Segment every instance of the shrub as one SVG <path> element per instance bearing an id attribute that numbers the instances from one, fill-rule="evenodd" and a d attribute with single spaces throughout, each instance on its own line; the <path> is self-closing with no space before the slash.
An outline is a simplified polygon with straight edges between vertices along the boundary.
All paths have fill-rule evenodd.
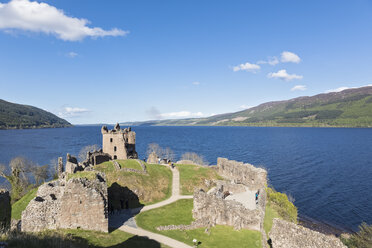
<path id="1" fill-rule="evenodd" d="M 271 188 L 267 188 L 267 196 L 270 206 L 275 210 L 276 210 L 279 215 L 285 220 L 295 223 L 297 223 L 297 209 L 292 202 L 290 202 L 286 194 L 278 192 Z"/>
<path id="2" fill-rule="evenodd" d="M 341 239 L 345 245 L 346 245 L 350 248 L 371 248 L 372 246 L 372 225 L 367 225 L 366 223 L 362 223 L 359 227 L 359 232 L 358 232 L 354 234 L 348 239 Z"/>
<path id="3" fill-rule="evenodd" d="M 181 160 L 189 160 L 193 162 L 198 165 L 207 165 L 208 163 L 204 158 L 203 156 L 197 154 L 192 152 L 187 152 L 189 153 L 184 153 L 181 158 Z"/>

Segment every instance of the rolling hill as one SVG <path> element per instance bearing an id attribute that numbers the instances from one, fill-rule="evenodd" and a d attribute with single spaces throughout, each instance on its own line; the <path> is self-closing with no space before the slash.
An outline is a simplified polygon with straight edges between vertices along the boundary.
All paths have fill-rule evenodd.
<path id="1" fill-rule="evenodd" d="M 372 127 L 372 86 L 348 89 L 340 92 L 336 92 L 320 94 L 313 96 L 300 97 L 288 100 L 269 102 L 239 112 L 217 115 L 206 118 L 198 118 L 175 120 L 161 120 L 136 123 L 131 124 L 144 125 L 195 125 L 218 126 L 286 126 L 290 127 L 294 126 L 313 127 Z"/>
<path id="2" fill-rule="evenodd" d="M 0 129 L 16 129 L 39 128 L 47 128 L 68 127 L 72 126 L 70 123 L 63 119 L 62 119 L 51 113 L 35 107 L 31 106 L 12 103 L 5 101 L 0 99 Z"/>

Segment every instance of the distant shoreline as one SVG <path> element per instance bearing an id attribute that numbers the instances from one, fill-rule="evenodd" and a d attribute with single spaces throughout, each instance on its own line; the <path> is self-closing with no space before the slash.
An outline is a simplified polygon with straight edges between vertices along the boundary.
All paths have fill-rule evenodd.
<path id="1" fill-rule="evenodd" d="M 67 126 L 48 126 L 32 127 L 20 127 L 22 128 L 16 127 L 8 127 L 6 128 L 0 127 L 0 130 L 17 130 L 34 129 L 45 129 L 62 128 L 67 128 L 74 127 L 74 125 L 69 125 Z"/>

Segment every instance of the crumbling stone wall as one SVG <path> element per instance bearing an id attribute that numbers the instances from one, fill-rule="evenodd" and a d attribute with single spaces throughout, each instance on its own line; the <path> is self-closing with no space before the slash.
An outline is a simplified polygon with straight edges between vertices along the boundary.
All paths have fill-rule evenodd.
<path id="1" fill-rule="evenodd" d="M 159 158 L 155 152 L 153 152 L 149 154 L 147 161 L 147 163 L 152 164 L 158 164 L 159 162 Z"/>
<path id="2" fill-rule="evenodd" d="M 99 149 L 101 150 L 91 152 L 87 152 L 87 157 L 85 161 L 82 163 L 86 166 L 90 166 L 91 165 L 96 166 L 94 165 L 100 164 L 104 162 L 112 160 L 112 158 L 108 153 L 104 153 L 102 149 Z"/>
<path id="3" fill-rule="evenodd" d="M 69 228 L 78 228 L 97 231 L 108 232 L 108 206 L 107 185 L 103 174 L 97 173 L 95 180 L 89 180 L 86 178 L 73 178 L 67 181 L 64 176 L 58 180 L 41 185 L 38 190 L 37 195 L 29 204 L 26 209 L 22 212 L 22 223 L 21 227 L 22 231 L 31 232 L 41 231 L 46 229 Z"/>
<path id="4" fill-rule="evenodd" d="M 250 164 L 245 164 L 242 162 L 238 162 L 233 160 L 229 160 L 225 158 L 218 158 L 217 162 L 218 174 L 237 183 L 243 184 L 250 187 L 251 190 L 255 190 L 264 189 L 266 185 L 267 181 L 267 171 L 261 168 L 257 168 Z"/>
<path id="5" fill-rule="evenodd" d="M 261 225 L 261 216 L 262 212 L 258 208 L 254 210 L 250 210 L 245 207 L 241 203 L 234 201 L 225 200 L 221 197 L 214 194 L 209 194 L 201 190 L 194 193 L 194 201 L 193 216 L 196 220 L 204 222 L 204 226 L 225 225 L 229 225 L 233 227 L 238 230 L 244 228 L 260 231 Z"/>
<path id="6" fill-rule="evenodd" d="M 279 219 L 274 219 L 272 228 L 269 235 L 272 242 L 272 248 L 318 248 L 320 247 L 325 248 L 347 248 L 339 239 L 333 236 L 329 236 L 292 223 Z"/>
<path id="7" fill-rule="evenodd" d="M 130 126 L 129 128 L 121 129 L 119 124 L 116 124 L 114 130 L 108 130 L 106 126 L 102 127 L 101 131 L 103 138 L 103 152 L 108 154 L 114 159 L 137 159 L 138 155 L 135 149 L 136 136 L 135 132 L 131 131 Z"/>
<path id="8" fill-rule="evenodd" d="M 9 192 L 4 190 L 0 189 L 0 231 L 4 230 L 8 230 L 10 228 L 11 218 L 11 210 L 10 197 Z"/>
<path id="9" fill-rule="evenodd" d="M 263 169 L 254 167 L 253 165 L 235 161 L 231 161 L 224 158 L 218 158 L 217 170 L 219 174 L 231 181 L 216 181 L 216 187 L 207 193 L 202 190 L 194 192 L 194 201 L 193 216 L 198 222 L 202 222 L 206 225 L 216 225 L 216 224 L 233 226 L 236 229 L 246 228 L 263 232 L 263 222 L 265 213 L 266 199 L 266 193 L 265 189 L 267 172 Z M 260 192 L 256 202 L 255 195 L 256 190 Z"/>
<path id="10" fill-rule="evenodd" d="M 66 157 L 66 161 L 65 170 L 67 173 L 74 173 L 79 170 L 79 167 L 78 162 L 76 158 L 77 157 L 72 156 L 68 153 Z"/>

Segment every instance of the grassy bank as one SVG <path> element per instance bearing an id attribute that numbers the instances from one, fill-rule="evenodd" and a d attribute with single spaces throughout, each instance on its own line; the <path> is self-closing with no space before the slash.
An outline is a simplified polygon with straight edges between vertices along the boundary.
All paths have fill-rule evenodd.
<path id="1" fill-rule="evenodd" d="M 165 200 L 171 196 L 172 173 L 169 168 L 159 165 L 146 164 L 148 175 L 141 174 L 133 172 L 121 171 L 116 170 L 112 162 L 110 161 L 95 166 L 96 170 L 104 172 L 106 175 L 108 186 L 109 187 L 115 183 L 131 191 L 135 192 L 139 199 L 140 203 L 146 205 Z M 136 160 L 129 160 L 124 162 L 122 161 L 119 163 L 124 167 L 142 170 L 142 169 Z"/>
<path id="2" fill-rule="evenodd" d="M 13 219 L 20 220 L 21 218 L 22 211 L 25 210 L 31 200 L 36 197 L 36 195 L 38 188 L 33 188 L 35 189 L 32 189 L 25 195 L 19 200 L 12 205 L 11 218 Z"/>
<path id="3" fill-rule="evenodd" d="M 155 230 L 157 226 L 168 225 L 190 224 L 193 220 L 192 216 L 193 200 L 191 199 L 184 199 L 163 207 L 144 212 L 140 214 L 136 217 L 137 225 L 144 229 L 150 230 L 150 231 L 162 234 L 190 245 L 194 244 L 191 240 L 196 239 L 201 242 L 200 247 L 231 248 L 254 247 L 261 247 L 261 236 L 260 232 L 245 229 L 238 231 L 234 230 L 232 227 L 226 226 L 215 226 L 210 229 L 210 234 L 206 233 L 204 228 L 200 228 L 192 230 L 180 231 L 182 230 L 162 231 Z"/>
<path id="4" fill-rule="evenodd" d="M 209 190 L 210 186 L 209 187 L 205 184 L 205 180 L 219 179 L 223 179 L 216 172 L 216 171 L 211 168 L 197 165 L 190 165 L 178 164 L 176 165 L 180 173 L 181 194 L 186 195 L 192 195 L 194 191 L 195 188 L 207 190 Z"/>

